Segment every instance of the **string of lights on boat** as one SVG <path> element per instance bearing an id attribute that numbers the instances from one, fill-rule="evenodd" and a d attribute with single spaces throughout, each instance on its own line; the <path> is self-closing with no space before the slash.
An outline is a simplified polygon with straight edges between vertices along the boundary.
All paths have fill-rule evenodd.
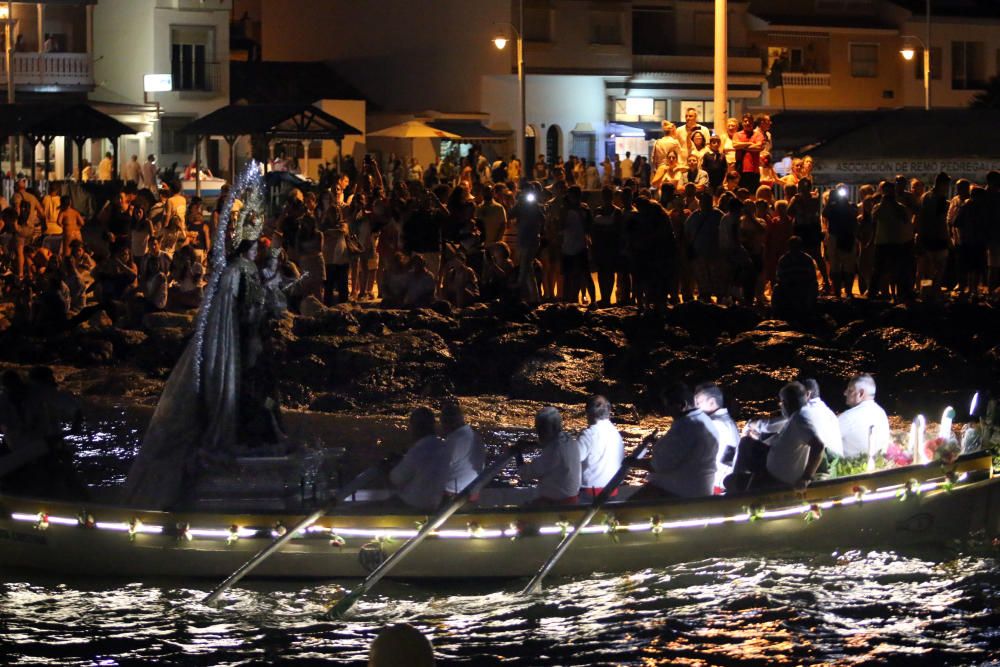
<path id="1" fill-rule="evenodd" d="M 618 523 L 610 513 L 608 521 L 583 527 L 582 534 L 615 533 L 619 532 L 660 534 L 662 531 L 802 516 L 808 521 L 819 519 L 823 511 L 836 507 L 865 503 L 903 500 L 923 493 L 940 489 L 950 491 L 953 485 L 967 479 L 967 472 L 953 479 L 947 477 L 940 481 L 919 482 L 913 478 L 905 483 L 878 488 L 872 492 L 858 485 L 850 496 L 810 503 L 806 502 L 775 509 L 751 505 L 743 508 L 742 513 L 675 520 L 663 520 L 654 515 L 644 522 Z M 11 513 L 10 518 L 14 521 L 34 524 L 35 529 L 46 530 L 50 525 L 80 527 L 101 531 L 126 532 L 132 540 L 139 534 L 171 534 L 167 526 L 144 523 L 136 517 L 128 522 L 113 522 L 99 521 L 85 511 L 75 518 L 38 513 L 34 514 L 18 512 Z M 299 531 L 295 538 L 316 538 L 329 537 L 336 546 L 343 546 L 346 538 L 382 540 L 407 539 L 417 534 L 419 528 L 350 528 L 314 524 Z M 173 528 L 179 540 L 218 539 L 232 543 L 240 539 L 258 538 L 277 538 L 284 534 L 285 528 L 280 524 L 266 528 L 254 528 L 233 525 L 227 528 L 207 527 L 192 527 L 182 523 Z M 432 536 L 445 539 L 513 539 L 521 536 L 522 528 L 515 522 L 504 528 L 486 528 L 470 522 L 466 529 L 447 529 L 431 532 Z M 573 531 L 568 521 L 534 527 L 531 532 L 541 535 L 557 535 Z"/>

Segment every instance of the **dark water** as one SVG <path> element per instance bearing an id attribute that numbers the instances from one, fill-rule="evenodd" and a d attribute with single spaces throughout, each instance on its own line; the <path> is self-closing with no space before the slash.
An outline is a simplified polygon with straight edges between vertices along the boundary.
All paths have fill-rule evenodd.
<path id="1" fill-rule="evenodd" d="M 337 588 L 335 583 L 308 586 L 255 584 L 231 591 L 221 609 L 206 608 L 198 602 L 211 586 L 208 582 L 66 582 L 8 574 L 0 585 L 0 651 L 7 663 L 80 665 L 152 663 L 191 664 L 309 663 L 319 659 L 341 664 L 364 664 L 369 644 L 383 625 L 408 621 L 432 639 L 439 664 L 506 665 L 712 665 L 823 664 L 978 665 L 1000 659 L 1000 578 L 995 557 L 952 557 L 946 554 L 902 555 L 884 552 L 818 556 L 793 553 L 782 557 L 708 560 L 625 575 L 599 575 L 577 580 L 554 580 L 542 595 L 524 598 L 517 593 L 519 583 L 438 587 L 386 583 L 358 605 L 351 620 L 327 623 L 320 617 Z"/>
<path id="2" fill-rule="evenodd" d="M 346 581 L 325 583 L 249 582 L 228 593 L 217 610 L 199 603 L 216 582 L 203 580 L 141 582 L 60 578 L 24 572 L 0 572 L 0 664 L 104 665 L 150 663 L 212 665 L 327 662 L 364 665 L 371 640 L 387 623 L 410 622 L 432 639 L 439 664 L 502 665 L 885 665 L 1000 665 L 1000 570 L 996 551 L 987 545 L 965 551 L 895 552 L 798 553 L 706 560 L 627 574 L 596 574 L 582 579 L 552 579 L 543 594 L 524 598 L 518 592 L 525 581 L 430 584 L 383 583 L 357 605 L 348 621 L 328 622 L 320 616 Z M 92 484 L 109 487 L 121 482 L 138 438 L 138 419 L 114 409 L 90 421 L 90 438 L 76 441 L 78 462 Z M 498 429 L 486 435 L 496 443 L 511 439 L 524 431 Z"/>

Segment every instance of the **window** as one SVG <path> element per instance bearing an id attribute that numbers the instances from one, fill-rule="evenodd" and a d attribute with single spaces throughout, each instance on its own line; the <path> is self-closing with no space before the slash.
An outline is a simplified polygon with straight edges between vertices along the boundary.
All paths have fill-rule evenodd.
<path id="1" fill-rule="evenodd" d="M 693 20 L 693 28 L 691 36 L 691 42 L 694 46 L 701 47 L 714 47 L 714 31 L 715 25 L 714 18 L 714 14 L 709 12 L 695 12 Z"/>
<path id="2" fill-rule="evenodd" d="M 852 43 L 850 46 L 850 56 L 851 76 L 861 78 L 874 78 L 878 76 L 878 44 L 872 44 Z"/>
<path id="3" fill-rule="evenodd" d="M 193 154 L 195 146 L 195 137 L 179 133 L 181 129 L 194 120 L 195 116 L 162 116 L 160 123 L 160 149 L 163 154 Z"/>
<path id="4" fill-rule="evenodd" d="M 710 128 L 714 121 L 714 101 L 681 101 L 678 125 L 683 124 L 685 120 L 684 116 L 688 108 L 694 108 L 698 114 L 698 123 Z"/>
<path id="5" fill-rule="evenodd" d="M 931 47 L 930 52 L 930 71 L 931 79 L 940 80 L 942 75 L 942 53 L 940 47 Z M 923 80 L 924 71 L 923 54 L 923 48 L 916 49 L 914 57 L 914 78 L 921 81 Z"/>
<path id="6" fill-rule="evenodd" d="M 552 12 L 548 2 L 536 0 L 530 0 L 524 4 L 524 40 L 531 42 L 551 42 L 551 24 Z"/>
<path id="7" fill-rule="evenodd" d="M 634 9 L 632 13 L 632 30 L 633 54 L 640 55 L 670 55 L 673 51 L 673 42 L 675 19 L 674 11 L 668 9 Z"/>
<path id="8" fill-rule="evenodd" d="M 983 42 L 957 42 L 952 42 L 952 88 L 957 90 L 978 89 L 985 88 L 986 83 L 985 66 L 985 46 Z"/>
<path id="9" fill-rule="evenodd" d="M 590 11 L 590 43 L 595 44 L 618 45 L 622 43 L 622 13 L 619 11 Z"/>
<path id="10" fill-rule="evenodd" d="M 652 115 L 636 115 L 628 113 L 625 99 L 618 98 L 614 102 L 614 121 L 623 123 L 634 122 L 659 122 L 667 117 L 667 101 L 664 99 L 659 99 L 653 100 L 653 111 Z"/>
<path id="11" fill-rule="evenodd" d="M 216 66 L 211 62 L 212 49 L 214 42 L 213 29 L 196 27 L 176 27 L 171 30 L 171 71 L 174 90 L 187 91 L 213 91 L 212 75 Z"/>

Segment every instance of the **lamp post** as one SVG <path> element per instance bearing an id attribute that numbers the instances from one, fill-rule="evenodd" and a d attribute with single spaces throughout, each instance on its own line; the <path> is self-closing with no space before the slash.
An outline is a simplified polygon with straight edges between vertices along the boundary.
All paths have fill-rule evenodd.
<path id="1" fill-rule="evenodd" d="M 930 111 L 930 79 L 931 73 L 930 50 L 931 34 L 930 13 L 930 0 L 926 0 L 926 13 L 925 17 L 926 25 L 926 42 L 920 38 L 914 35 L 904 35 L 902 39 L 907 40 L 900 52 L 905 61 L 911 61 L 915 55 L 915 51 L 912 46 L 912 41 L 915 41 L 921 45 L 923 52 L 923 74 L 924 96 L 924 105 L 925 111 Z"/>
<path id="2" fill-rule="evenodd" d="M 528 165 L 525 154 L 526 111 L 525 78 L 523 45 L 522 32 L 511 23 L 506 23 L 516 37 L 520 111 L 520 129 L 514 134 L 517 141 L 517 155 L 521 163 L 522 176 L 527 173 Z M 503 35 L 499 33 L 493 40 L 494 45 L 500 50 L 504 49 L 510 40 Z M 522 30 L 523 28 L 523 7 L 522 9 Z"/>
<path id="3" fill-rule="evenodd" d="M 3 22 L 4 26 L 5 50 L 5 62 L 7 82 L 7 100 L 8 104 L 13 104 L 15 100 L 12 67 L 12 57 L 11 24 L 13 22 L 12 7 L 12 2 L 8 0 L 5 5 L 0 6 L 0 18 Z M 8 153 L 10 165 L 11 178 L 15 176 L 14 161 L 15 137 L 11 134 L 8 140 Z"/>

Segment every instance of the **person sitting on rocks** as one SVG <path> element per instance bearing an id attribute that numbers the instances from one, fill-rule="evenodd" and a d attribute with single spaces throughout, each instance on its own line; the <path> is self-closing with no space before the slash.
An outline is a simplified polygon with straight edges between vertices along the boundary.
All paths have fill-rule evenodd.
<path id="1" fill-rule="evenodd" d="M 410 260 L 410 276 L 403 303 L 406 308 L 427 308 L 433 303 L 437 285 L 436 277 L 428 270 L 426 262 L 421 254 L 414 254 Z"/>
<path id="2" fill-rule="evenodd" d="M 486 452 L 481 438 L 465 421 L 465 416 L 460 405 L 455 401 L 448 401 L 441 408 L 440 421 L 445 437 L 445 444 L 449 460 L 449 470 L 445 487 L 445 494 L 458 495 L 482 472 L 486 459 Z M 475 501 L 475 497 L 469 500 Z"/>
<path id="3" fill-rule="evenodd" d="M 70 253 L 66 258 L 63 264 L 63 271 L 64 279 L 70 291 L 70 308 L 74 311 L 79 311 L 86 307 L 88 298 L 88 291 L 94 280 L 92 273 L 96 265 L 92 257 L 86 252 L 82 241 L 75 239 L 70 242 Z"/>
<path id="4" fill-rule="evenodd" d="M 631 498 L 639 500 L 678 497 L 696 497 L 712 495 L 714 484 L 719 440 L 715 426 L 709 416 L 695 406 L 693 392 L 686 384 L 678 383 L 662 394 L 661 399 L 667 413 L 674 421 L 666 435 L 656 440 L 651 458 L 639 462 L 640 466 L 651 471 L 650 480 Z"/>
<path id="5" fill-rule="evenodd" d="M 888 449 L 891 437 L 888 419 L 884 409 L 875 402 L 876 384 L 871 375 L 860 374 L 853 377 L 848 383 L 844 395 L 849 408 L 837 417 L 843 441 L 843 454 L 847 459 L 883 453 Z"/>
<path id="6" fill-rule="evenodd" d="M 548 505 L 575 505 L 578 501 L 581 479 L 581 469 L 580 452 L 576 441 L 564 431 L 561 414 L 556 408 L 549 406 L 541 409 L 536 415 L 535 426 L 542 449 L 541 453 L 529 463 L 525 463 L 519 450 L 516 452 L 519 476 L 524 480 L 537 479 L 536 496 L 531 505 L 539 506 Z"/>
<path id="7" fill-rule="evenodd" d="M 823 458 L 824 445 L 808 412 L 803 410 L 808 402 L 808 390 L 799 382 L 790 382 L 779 391 L 779 399 L 782 413 L 787 420 L 781 430 L 764 442 L 747 436 L 741 440 L 737 454 L 734 473 L 725 480 L 726 493 L 740 492 L 751 489 L 791 486 L 802 491 L 812 481 Z"/>
<path id="8" fill-rule="evenodd" d="M 452 247 L 450 256 L 446 261 L 443 281 L 442 296 L 454 306 L 460 308 L 479 300 L 479 291 L 478 282 L 475 271 L 467 264 L 465 252 L 459 248 Z"/>
<path id="9" fill-rule="evenodd" d="M 578 437 L 580 463 L 582 467 L 580 493 L 586 498 L 593 498 L 600 494 L 620 468 L 624 455 L 624 444 L 620 433 L 610 420 L 611 404 L 604 396 L 594 395 L 588 398 L 585 409 L 588 425 Z M 612 494 L 617 495 L 617 488 Z"/>
<path id="10" fill-rule="evenodd" d="M 405 253 L 398 251 L 391 255 L 386 264 L 383 282 L 383 290 L 380 294 L 382 308 L 399 308 L 403 305 L 411 275 L 409 265 L 409 261 Z"/>
<path id="11" fill-rule="evenodd" d="M 414 443 L 403 457 L 391 470 L 389 477 L 397 496 L 409 507 L 429 512 L 435 511 L 442 502 L 449 469 L 448 453 L 443 440 L 437 436 L 435 428 L 435 416 L 432 410 L 426 407 L 419 407 L 412 411 L 409 418 L 409 435 Z"/>
<path id="12" fill-rule="evenodd" d="M 788 251 L 779 260 L 776 273 L 776 283 L 774 287 L 772 300 L 775 311 L 780 317 L 786 318 L 812 312 L 815 308 L 818 295 L 817 269 L 816 264 L 812 257 L 804 251 L 802 240 L 797 236 L 792 236 L 788 242 Z"/>
<path id="13" fill-rule="evenodd" d="M 169 258 L 160 250 L 159 241 L 151 236 L 148 241 L 148 249 L 142 258 L 139 279 L 139 287 L 142 293 L 142 300 L 147 309 L 154 311 L 162 310 L 166 307 L 168 298 L 168 278 L 171 263 Z"/>
<path id="14" fill-rule="evenodd" d="M 715 426 L 719 445 L 717 455 L 714 488 L 715 493 L 723 493 L 723 481 L 731 472 L 740 438 L 739 431 L 727 408 L 723 407 L 724 403 L 724 396 L 717 384 L 709 382 L 698 385 L 694 391 L 694 406 L 707 414 Z"/>
<path id="15" fill-rule="evenodd" d="M 98 266 L 95 277 L 99 289 L 98 299 L 102 306 L 110 305 L 115 301 L 124 301 L 135 289 L 137 284 L 138 270 L 132 258 L 130 249 L 127 244 L 119 244 L 114 249 L 111 256 Z"/>
<path id="16" fill-rule="evenodd" d="M 199 307 L 202 301 L 203 289 L 204 266 L 198 259 L 194 247 L 186 244 L 176 252 L 170 265 L 170 279 L 171 285 L 168 298 L 170 310 L 185 310 Z"/>

